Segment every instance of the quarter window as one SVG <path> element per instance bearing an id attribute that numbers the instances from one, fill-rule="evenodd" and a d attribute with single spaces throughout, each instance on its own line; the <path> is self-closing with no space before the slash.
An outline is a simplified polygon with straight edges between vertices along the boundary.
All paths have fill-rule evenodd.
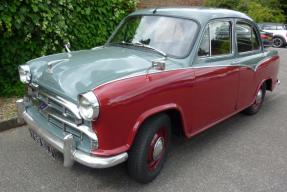
<path id="1" fill-rule="evenodd" d="M 209 24 L 203 36 L 200 47 L 198 52 L 198 56 L 208 56 L 206 57 L 213 56 L 217 56 L 230 54 L 232 51 L 232 26 L 231 22 L 223 21 L 217 21 Z"/>
<path id="2" fill-rule="evenodd" d="M 259 50 L 260 46 L 258 37 L 254 28 L 250 25 L 246 23 L 242 23 L 240 22 L 236 24 L 236 31 L 237 45 L 238 51 L 239 53 L 252 51 L 257 50 Z"/>
<path id="3" fill-rule="evenodd" d="M 208 29 L 206 29 L 202 39 L 200 47 L 198 53 L 199 56 L 210 56 L 210 42 L 209 31 L 209 27 L 206 28 Z"/>

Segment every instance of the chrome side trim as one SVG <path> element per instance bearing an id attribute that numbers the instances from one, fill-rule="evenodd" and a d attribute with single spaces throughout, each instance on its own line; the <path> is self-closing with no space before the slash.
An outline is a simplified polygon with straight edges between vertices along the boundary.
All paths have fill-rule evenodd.
<path id="1" fill-rule="evenodd" d="M 119 154 L 115 156 L 107 157 L 103 157 L 93 156 L 91 155 L 76 149 L 74 149 L 74 139 L 72 135 L 68 134 L 64 139 L 64 141 L 56 137 L 50 133 L 46 130 L 38 126 L 38 125 L 30 115 L 25 111 L 22 114 L 22 115 L 24 119 L 32 130 L 34 131 L 52 146 L 62 153 L 64 154 L 64 166 L 68 166 L 69 167 L 73 165 L 74 161 L 92 168 L 107 168 L 121 163 L 127 160 L 128 156 L 127 152 Z"/>
<path id="2" fill-rule="evenodd" d="M 270 56 L 266 58 L 261 61 L 255 66 L 254 71 L 258 71 L 256 70 L 263 64 L 269 60 L 272 59 L 272 56 Z"/>
<path id="3" fill-rule="evenodd" d="M 152 74 L 168 72 L 172 71 L 181 70 L 188 69 L 186 70 L 193 69 L 206 68 L 223 67 L 246 67 L 252 69 L 255 73 L 257 70 L 257 68 L 265 62 L 272 58 L 274 56 L 271 56 L 259 62 L 259 64 L 257 64 L 255 68 L 251 66 L 242 64 L 226 65 L 202 65 L 198 66 L 184 67 L 173 69 L 166 70 L 162 71 L 153 71 L 148 73 L 148 74 Z M 137 77 L 148 75 L 145 73 L 136 73 L 138 74 L 130 75 L 116 79 L 109 81 L 95 87 L 94 89 L 96 89 L 100 87 L 108 84 L 111 83 L 118 81 L 132 78 Z"/>

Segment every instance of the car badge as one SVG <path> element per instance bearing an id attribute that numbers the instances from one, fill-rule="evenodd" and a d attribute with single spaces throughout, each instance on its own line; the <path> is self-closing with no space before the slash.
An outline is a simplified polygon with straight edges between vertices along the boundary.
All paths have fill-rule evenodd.
<path id="1" fill-rule="evenodd" d="M 41 101 L 39 107 L 41 110 L 46 110 L 48 108 L 48 104 L 44 103 L 46 102 Z"/>

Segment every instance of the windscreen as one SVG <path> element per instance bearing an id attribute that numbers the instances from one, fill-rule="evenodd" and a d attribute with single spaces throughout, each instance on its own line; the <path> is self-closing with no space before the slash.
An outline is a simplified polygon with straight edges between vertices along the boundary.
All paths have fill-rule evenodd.
<path id="1" fill-rule="evenodd" d="M 194 21 L 186 19 L 170 17 L 160 16 L 134 16 L 129 18 L 124 22 L 110 41 L 109 44 L 116 44 L 125 43 L 131 45 L 138 43 L 144 44 L 162 51 L 170 56 L 178 57 L 182 57 L 186 56 L 189 52 L 191 48 L 193 40 L 196 34 L 198 26 Z"/>

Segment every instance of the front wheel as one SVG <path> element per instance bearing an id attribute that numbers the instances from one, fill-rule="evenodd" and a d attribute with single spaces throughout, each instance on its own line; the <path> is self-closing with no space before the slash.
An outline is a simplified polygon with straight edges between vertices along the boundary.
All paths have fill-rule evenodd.
<path id="1" fill-rule="evenodd" d="M 247 114 L 248 115 L 253 115 L 257 113 L 260 109 L 264 101 L 265 96 L 266 92 L 266 85 L 264 82 L 263 84 L 257 92 L 256 97 L 256 98 L 253 104 L 243 111 L 243 113 Z"/>
<path id="2" fill-rule="evenodd" d="M 157 177 L 161 170 L 165 161 L 168 149 L 170 144 L 171 130 L 171 125 L 170 118 L 165 114 L 161 114 L 150 118 L 141 126 L 129 153 L 128 166 L 128 171 L 130 176 L 137 181 L 141 183 L 146 183 L 150 182 Z"/>

